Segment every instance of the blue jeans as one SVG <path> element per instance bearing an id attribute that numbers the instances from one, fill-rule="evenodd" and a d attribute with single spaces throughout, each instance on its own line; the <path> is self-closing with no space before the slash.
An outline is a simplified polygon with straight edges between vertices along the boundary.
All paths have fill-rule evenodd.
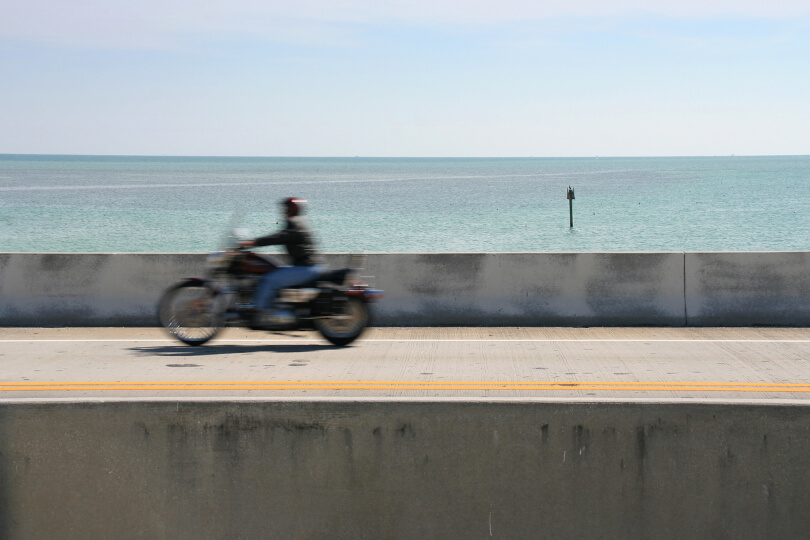
<path id="1" fill-rule="evenodd" d="M 265 274 L 262 278 L 254 294 L 254 305 L 258 308 L 265 309 L 272 306 L 276 292 L 280 288 L 289 287 L 305 283 L 314 279 L 325 271 L 326 266 L 322 265 L 317 265 L 313 266 L 283 266 L 272 272 Z"/>

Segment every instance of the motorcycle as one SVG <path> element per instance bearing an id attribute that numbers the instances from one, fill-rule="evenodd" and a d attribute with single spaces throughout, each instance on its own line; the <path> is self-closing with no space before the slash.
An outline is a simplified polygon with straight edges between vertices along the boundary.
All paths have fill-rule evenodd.
<path id="1" fill-rule="evenodd" d="M 249 309 L 255 288 L 263 275 L 279 268 L 276 261 L 239 246 L 238 240 L 247 235 L 241 230 L 237 230 L 228 237 L 228 246 L 223 250 L 208 254 L 204 278 L 187 278 L 169 288 L 158 302 L 158 317 L 162 327 L 181 342 L 195 346 L 202 345 L 217 335 L 223 327 L 238 326 L 271 331 L 313 328 L 318 331 L 331 343 L 338 346 L 346 346 L 358 338 L 371 323 L 370 304 L 382 297 L 383 291 L 372 288 L 358 279 L 364 256 L 353 256 L 349 267 L 325 272 L 311 282 L 278 290 L 274 306 L 267 313 Z"/>

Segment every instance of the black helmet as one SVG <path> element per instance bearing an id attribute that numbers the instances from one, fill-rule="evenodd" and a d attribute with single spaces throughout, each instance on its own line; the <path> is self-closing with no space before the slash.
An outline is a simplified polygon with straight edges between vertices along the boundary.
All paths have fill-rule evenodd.
<path id="1" fill-rule="evenodd" d="M 291 197 L 282 200 L 281 203 L 285 208 L 290 215 L 293 216 L 303 214 L 307 203 L 307 201 L 301 198 Z"/>

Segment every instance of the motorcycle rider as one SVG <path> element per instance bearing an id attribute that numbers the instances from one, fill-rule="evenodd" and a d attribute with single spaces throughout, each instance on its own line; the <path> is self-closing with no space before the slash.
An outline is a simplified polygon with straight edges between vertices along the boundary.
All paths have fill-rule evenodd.
<path id="1" fill-rule="evenodd" d="M 291 266 L 281 266 L 276 270 L 263 275 L 254 295 L 254 309 L 262 310 L 272 307 L 275 296 L 278 289 L 302 284 L 314 279 L 325 271 L 326 266 L 315 246 L 312 233 L 303 215 L 307 200 L 291 197 L 282 200 L 281 204 L 287 221 L 285 228 L 279 232 L 254 239 L 238 242 L 243 247 L 259 247 L 275 245 L 283 245 L 291 259 Z"/>

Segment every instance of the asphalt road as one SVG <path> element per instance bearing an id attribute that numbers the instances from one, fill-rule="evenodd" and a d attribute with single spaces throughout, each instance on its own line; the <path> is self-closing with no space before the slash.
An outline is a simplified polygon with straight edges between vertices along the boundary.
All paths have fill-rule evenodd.
<path id="1" fill-rule="evenodd" d="M 313 332 L 267 333 L 230 328 L 204 347 L 189 347 L 173 340 L 157 328 L 0 328 L 0 400 L 37 399 L 197 399 L 201 398 L 334 399 L 392 398 L 399 399 L 478 399 L 651 400 L 736 401 L 810 404 L 810 328 L 374 328 L 352 347 L 335 348 Z"/>

